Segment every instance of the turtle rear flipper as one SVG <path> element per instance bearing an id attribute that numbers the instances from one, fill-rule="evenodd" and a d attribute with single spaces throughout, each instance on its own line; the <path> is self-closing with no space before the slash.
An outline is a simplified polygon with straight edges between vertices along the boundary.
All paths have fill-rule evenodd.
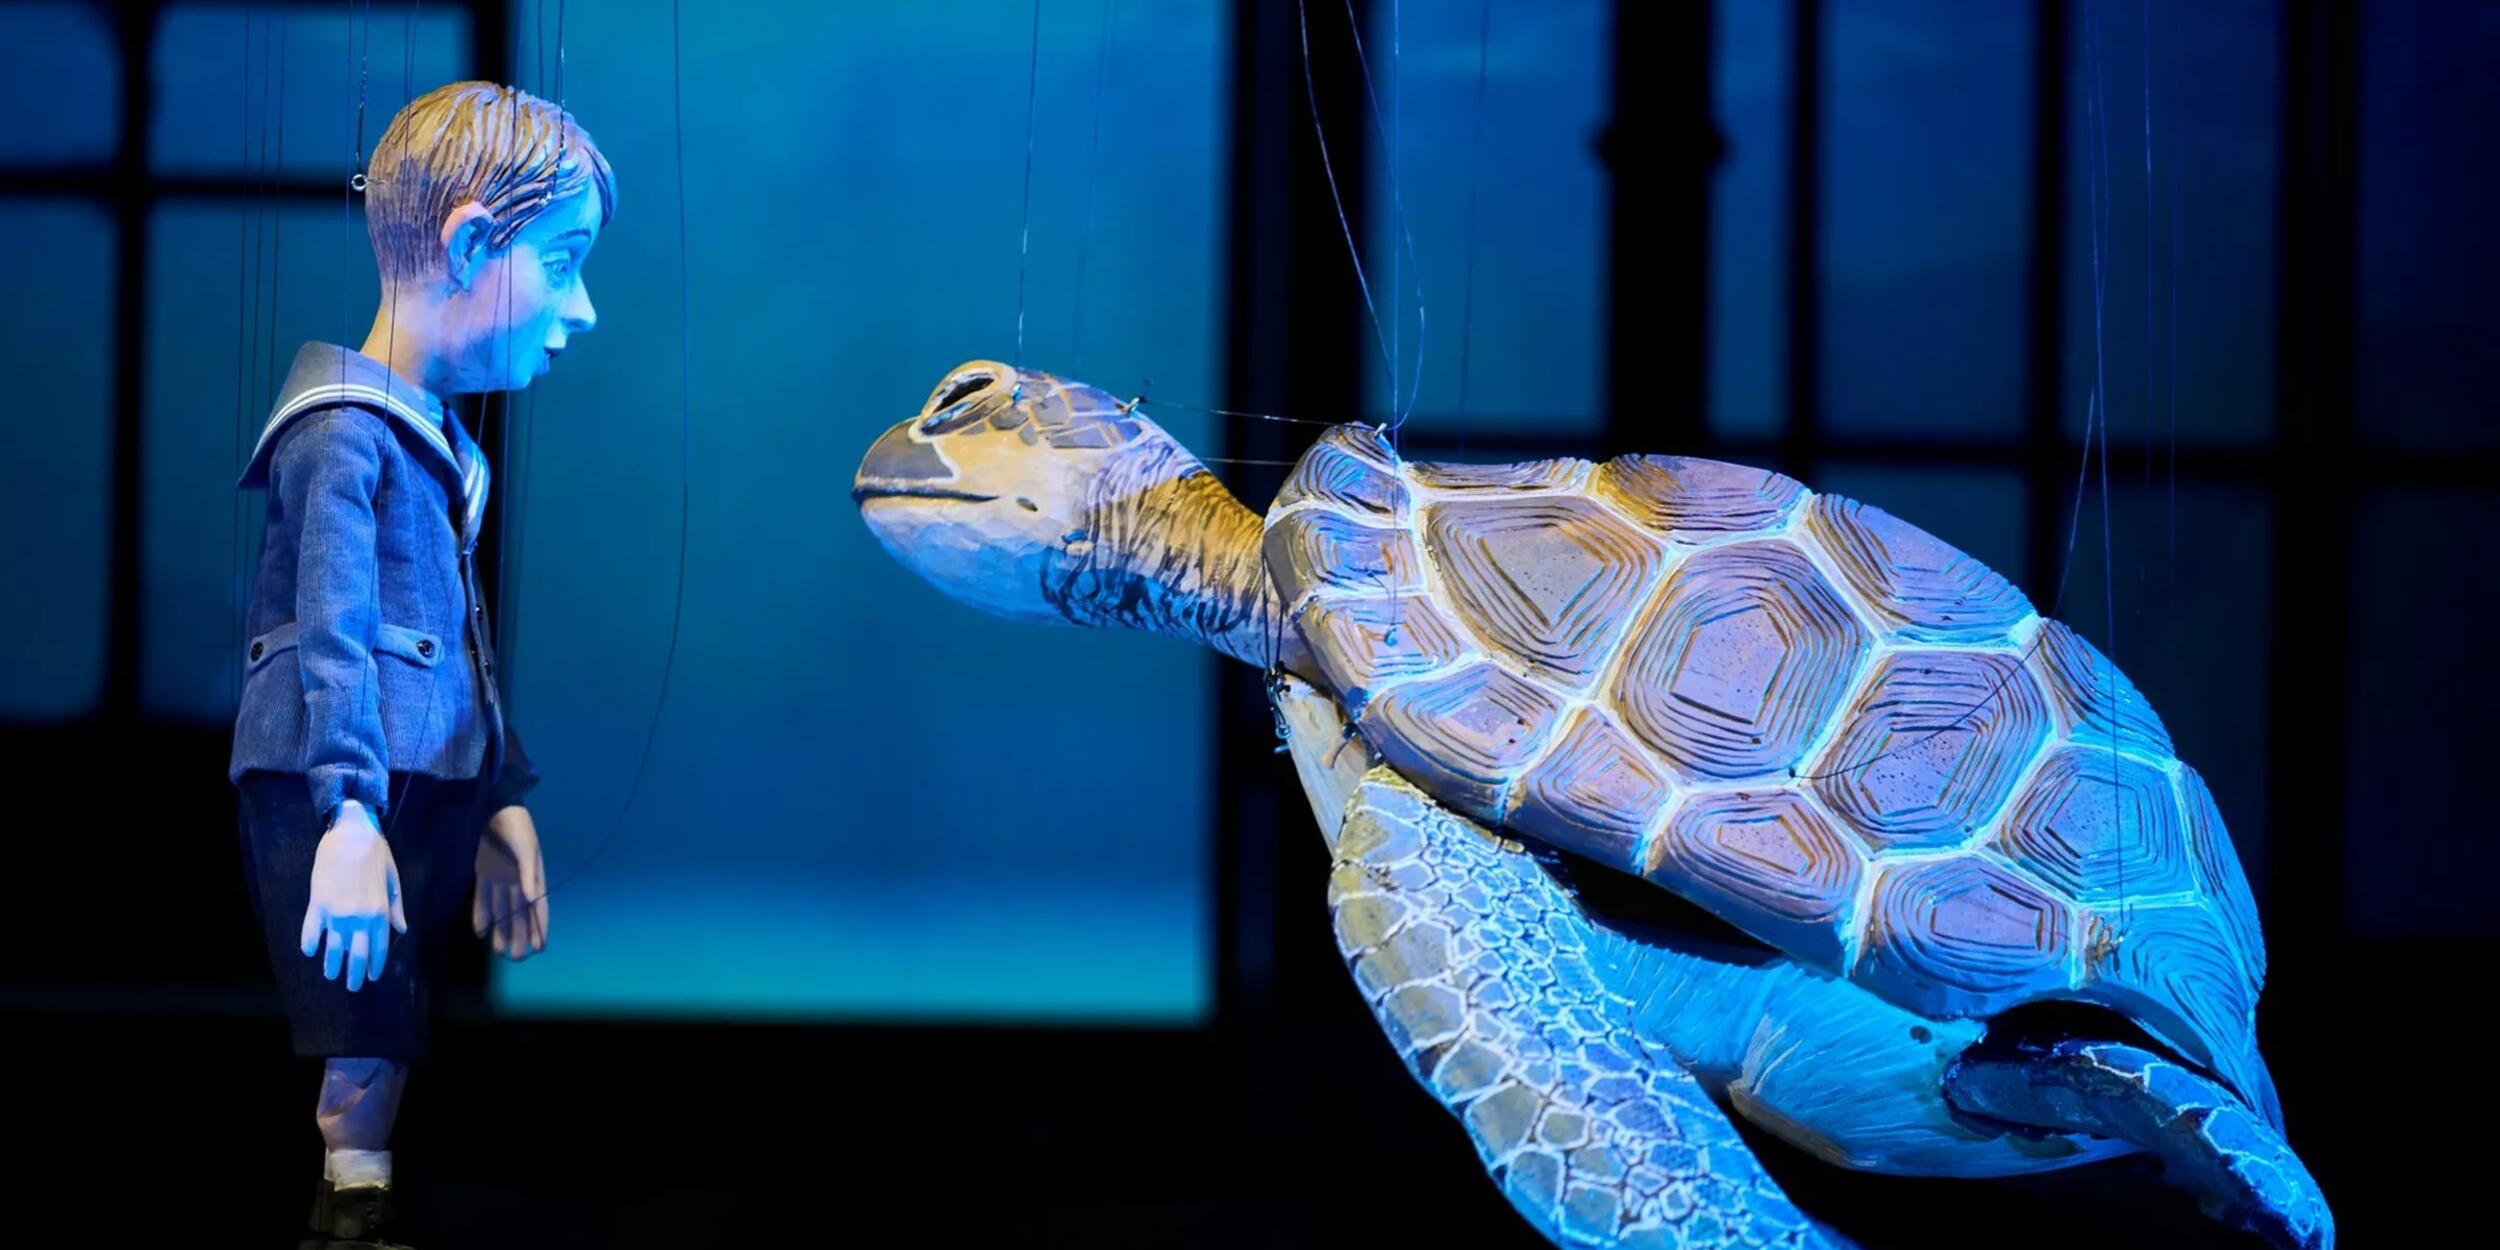
<path id="1" fill-rule="evenodd" d="M 1373 767 L 1353 788 L 1336 835 L 1329 898 L 1338 943 L 1365 998 L 1412 1073 L 1460 1119 L 1508 1200 L 1547 1237 L 1570 1246 L 1671 1247 L 1712 1244 L 1808 1248 L 1827 1244 L 1761 1165 L 1692 1075 L 1644 1047 L 1631 1030 L 1627 1002 L 1600 983 L 1589 923 L 1527 853 L 1440 807 L 1389 768 Z"/>
<path id="2" fill-rule="evenodd" d="M 2278 1250 L 2331 1250 L 2335 1243 L 2333 1216 L 2318 1185 L 2268 1116 L 2244 1104 L 2228 1087 L 2152 1050 L 2117 1042 L 2070 1039 L 2046 1045 L 1990 1043 L 1967 1054 L 1947 1079 L 1948 1098 L 1963 1111 L 2009 1123 L 2069 1132 L 2093 1132 L 2133 1142 L 2162 1159 L 2172 1179 L 2197 1195 L 2206 1214 L 2257 1233 Z"/>

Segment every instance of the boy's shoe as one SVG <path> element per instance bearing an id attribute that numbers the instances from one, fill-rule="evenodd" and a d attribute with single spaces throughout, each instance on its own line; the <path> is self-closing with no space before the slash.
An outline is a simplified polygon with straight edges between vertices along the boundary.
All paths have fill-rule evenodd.
<path id="1" fill-rule="evenodd" d="M 309 1225 L 312 1234 L 301 1242 L 298 1250 L 413 1250 L 388 1236 L 396 1212 L 392 1192 L 389 1186 L 354 1186 L 338 1189 L 326 1178 L 319 1182 Z"/>

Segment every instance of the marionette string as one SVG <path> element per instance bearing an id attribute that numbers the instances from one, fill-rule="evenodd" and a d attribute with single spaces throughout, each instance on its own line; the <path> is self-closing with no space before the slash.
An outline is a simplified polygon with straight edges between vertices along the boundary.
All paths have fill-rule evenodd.
<path id="1" fill-rule="evenodd" d="M 1105 0 L 1102 13 L 1091 114 L 1091 128 L 1085 178 L 1085 207 L 1077 257 L 1070 355 L 1071 364 L 1080 367 L 1084 364 L 1085 321 L 1090 253 L 1095 231 L 1102 132 L 1113 40 L 1118 16 L 1118 0 Z"/>
<path id="2" fill-rule="evenodd" d="M 246 467 L 246 432 L 252 412 L 249 397 L 257 388 L 255 365 L 259 356 L 260 256 L 256 236 L 265 205 L 268 110 L 265 96 L 270 70 L 265 52 L 261 60 L 260 152 L 256 160 L 253 147 L 253 65 L 255 8 L 246 7 L 242 29 L 241 72 L 238 86 L 240 154 L 239 167 L 252 172 L 256 188 L 246 208 L 237 214 L 237 300 L 232 472 L 239 476 Z M 230 501 L 229 586 L 231 643 L 228 652 L 232 704 L 239 708 L 245 666 L 232 660 L 243 654 L 252 578 L 247 565 L 246 494 L 238 489 Z"/>
<path id="3" fill-rule="evenodd" d="M 523 897 L 520 908 L 530 907 L 587 872 L 615 842 L 638 798 L 655 746 L 673 683 L 675 661 L 682 636 L 691 509 L 691 295 L 684 142 L 681 5 L 673 0 L 671 7 L 671 95 L 677 240 L 679 255 L 680 385 L 680 509 L 675 578 L 668 642 L 658 692 L 639 755 L 623 801 L 613 821 L 589 855 L 536 896 Z M 564 7 L 559 3 L 557 40 L 558 108 L 563 111 Z M 506 911 L 490 921 L 490 926 L 515 913 Z"/>
<path id="4" fill-rule="evenodd" d="M 1385 138 L 1390 149 L 1389 176 L 1394 221 L 1400 241 L 1390 249 L 1392 315 L 1390 319 L 1390 441 L 1393 449 L 1420 390 L 1427 323 L 1420 264 L 1416 257 L 1402 197 L 1402 112 L 1400 108 L 1399 4 L 1391 0 L 1391 105 L 1385 122 L 1352 0 L 1344 0 L 1351 43 L 1364 86 L 1372 132 Z M 1404 297 L 1412 286 L 1418 330 L 1415 365 L 1407 396 L 1401 401 L 1399 378 L 1405 361 L 1400 345 Z M 1413 276 L 1401 282 L 1400 255 L 1413 270 Z"/>
<path id="5" fill-rule="evenodd" d="M 1332 201 L 1384 367 L 1394 377 L 1396 366 L 1385 328 L 1380 317 L 1342 199 L 1330 154 L 1317 97 L 1310 56 L 1310 42 L 1307 15 L 1307 0 L 1296 0 L 1302 74 L 1317 144 Z"/>
<path id="6" fill-rule="evenodd" d="M 2098 13 L 2087 3 L 2084 26 L 2087 126 L 2086 158 L 2094 332 L 2094 375 L 2088 399 L 2066 542 L 2055 592 L 2044 618 L 2056 617 L 2066 597 L 2075 563 L 2083 502 L 2092 485 L 2091 472 L 2098 450 L 2102 529 L 2105 621 L 2111 652 L 2116 650 L 2113 566 L 2114 546 L 2110 535 L 2107 434 L 2109 420 L 2105 360 L 2105 322 L 2108 226 L 2106 104 Z M 2036 657 L 2050 635 L 2043 629 L 2023 652 L 2019 662 L 2002 675 L 1982 697 L 1945 723 L 1906 737 L 1897 744 L 1845 765 L 1820 773 L 1790 772 L 1798 780 L 1821 780 L 1857 772 L 1946 733 L 1961 729 L 1996 700 L 2016 675 Z M 2115 709 L 2117 670 L 2113 657 L 2104 654 L 2098 665 L 2105 700 Z M 2113 724 L 2110 747 L 2112 766 L 2111 800 L 2116 801 L 2116 732 Z M 2122 894 L 2124 864 L 2120 864 Z"/>
<path id="7" fill-rule="evenodd" d="M 1465 226 L 1465 276 L 1463 285 L 1456 409 L 1462 428 L 1468 407 L 1479 215 L 1478 211 L 1481 177 L 1491 0 L 1482 0 L 1479 17 L 1479 44 L 1472 110 L 1467 212 Z"/>
<path id="8" fill-rule="evenodd" d="M 1030 249 L 1031 193 L 1038 77 L 1038 35 L 1040 19 L 1040 0 L 1034 0 L 1029 45 L 1027 119 L 1019 252 L 1015 369 L 1018 375 L 1017 390 L 1021 394 L 1021 374 L 1025 343 L 1026 284 Z"/>

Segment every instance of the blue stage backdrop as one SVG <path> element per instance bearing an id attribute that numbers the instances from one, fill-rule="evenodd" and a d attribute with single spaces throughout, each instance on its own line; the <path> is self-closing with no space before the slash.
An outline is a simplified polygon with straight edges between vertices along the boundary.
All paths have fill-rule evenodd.
<path id="1" fill-rule="evenodd" d="M 961 360 L 1005 357 L 1187 405 L 1220 398 L 1233 5 L 1203 0 L 1041 6 L 1024 1 L 673 6 L 661 0 L 570 6 L 522 0 L 510 38 L 521 84 L 571 105 L 616 162 L 622 211 L 585 271 L 602 322 L 487 432 L 510 439 L 501 486 L 512 704 L 547 780 L 535 803 L 558 881 L 552 950 L 492 982 L 505 1012 L 1197 1023 L 1212 1009 L 1213 659 L 1167 641 L 1006 625 L 944 600 L 876 548 L 846 495 L 863 448 Z M 1791 279 L 1792 5 L 1717 5 L 1712 107 L 1725 146 L 1711 189 L 1707 429 L 1740 458 L 1815 443 L 1811 485 L 1886 506 L 1987 560 L 2118 658 L 2213 787 L 2271 926 L 2301 922 L 2273 905 L 2267 743 L 2314 688 L 2350 692 L 2345 864 L 2332 865 L 2354 935 L 2380 941 L 2490 936 L 2493 842 L 2465 835 L 2500 677 L 2471 650 L 2496 594 L 2469 556 L 2500 523 L 2490 490 L 2364 473 L 2350 536 L 2359 584 L 2318 592 L 2351 626 L 2350 654 L 2297 657 L 2315 686 L 2274 689 L 2275 493 L 2284 29 L 2271 0 L 2152 9 L 2072 4 L 2064 130 L 2058 438 L 2105 431 L 2124 453 L 2075 500 L 2076 459 L 2045 487 L 2027 468 L 2027 351 L 2036 5 L 1824 0 L 1816 273 Z M 476 74 L 477 33 L 449 6 L 165 4 L 148 64 L 123 66 L 104 4 L 0 5 L 0 235 L 11 242 L 0 342 L 13 416 L 0 424 L 0 573 L 17 598 L 0 619 L 0 721 L 80 734 L 103 707 L 113 575 L 135 573 L 135 714 L 145 725 L 210 730 L 231 719 L 240 593 L 258 518 L 230 483 L 294 345 L 361 336 L 376 292 L 350 175 L 362 78 L 366 148 L 410 92 Z M 1366 44 L 1384 105 L 1356 237 L 1383 313 L 1398 310 L 1399 381 L 1421 379 L 1410 445 L 1448 456 L 1604 427 L 1607 177 L 1593 146 L 1611 95 L 1610 4 L 1371 5 Z M 2495 28 L 2423 0 L 2386 0 L 2361 15 L 2356 395 L 2364 470 L 2493 448 L 2492 166 L 2455 160 L 2454 128 L 2493 113 Z M 151 74 L 144 229 L 123 237 L 94 179 L 118 158 L 126 73 Z M 135 569 L 115 569 L 115 395 L 136 377 Z M 679 576 L 679 489 L 691 494 L 674 674 L 659 708 Z M 1797 291 L 1814 295 L 1813 362 L 1788 360 Z M 1170 402 L 1149 411 L 1201 449 L 1213 429 Z M 140 317 L 116 340 L 121 274 L 135 265 Z M 1372 365 L 1367 412 L 1294 416 L 1387 418 L 1387 368 Z M 1812 376 L 1821 400 L 1804 441 L 1789 382 Z M 1343 8 L 1312 4 L 1313 39 L 1341 47 Z"/>
<path id="2" fill-rule="evenodd" d="M 573 12 L 559 68 L 553 20 L 524 5 L 517 61 L 583 118 L 619 170 L 622 210 L 585 271 L 601 323 L 520 408 L 509 496 L 513 704 L 547 779 L 537 809 L 560 873 L 551 957 L 495 974 L 504 1010 L 1197 1022 L 1212 1010 L 1211 657 L 1169 640 L 1004 624 L 942 598 L 877 548 L 846 493 L 864 448 L 964 359 L 1018 357 L 1029 365 L 1208 405 L 1219 384 L 1228 40 L 1224 7 L 1209 2 L 1120 5 L 1106 38 L 1104 6 L 1050 6 L 1040 30 L 1031 144 L 1030 262 L 1022 256 L 1032 9 L 1016 4 L 682 6 L 685 250 L 681 260 L 669 4 L 644 2 Z M 681 389 L 691 390 L 691 514 L 676 665 L 639 793 L 610 846 L 661 687 L 678 567 Z M 1206 446 L 1206 419 L 1177 409 L 1157 413 L 1183 440 Z M 690 344 L 681 344 L 680 280 L 691 308 Z"/>

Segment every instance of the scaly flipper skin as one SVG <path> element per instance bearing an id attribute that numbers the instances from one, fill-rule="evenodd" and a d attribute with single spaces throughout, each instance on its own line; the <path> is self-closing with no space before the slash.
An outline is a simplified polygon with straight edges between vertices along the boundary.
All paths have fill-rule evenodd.
<path id="1" fill-rule="evenodd" d="M 2197 1193 L 2209 1216 L 2255 1231 L 2280 1250 L 2331 1250 L 2335 1242 L 2332 1214 L 2313 1178 L 2271 1122 L 2214 1081 L 2160 1055 L 2126 1044 L 2070 1040 L 1999 1056 L 1972 1052 L 1946 1080 L 1950 1101 L 1966 1111 L 2007 1121 L 2101 1133 L 2137 1142 L 2161 1157 L 2179 1182 Z"/>
<path id="2" fill-rule="evenodd" d="M 1567 895 L 1525 851 L 1444 810 L 1389 768 L 1374 767 L 1354 787 L 1335 841 L 1329 896 L 1337 940 L 1359 987 L 1411 1072 L 1460 1119 L 1509 1202 L 1545 1235 L 1562 1246 L 1643 1248 L 1736 1246 L 1813 1247 L 1824 1244 L 1691 1075 L 1641 1044 L 1630 1028 L 1627 1001 L 1601 982 L 1590 927 Z"/>

